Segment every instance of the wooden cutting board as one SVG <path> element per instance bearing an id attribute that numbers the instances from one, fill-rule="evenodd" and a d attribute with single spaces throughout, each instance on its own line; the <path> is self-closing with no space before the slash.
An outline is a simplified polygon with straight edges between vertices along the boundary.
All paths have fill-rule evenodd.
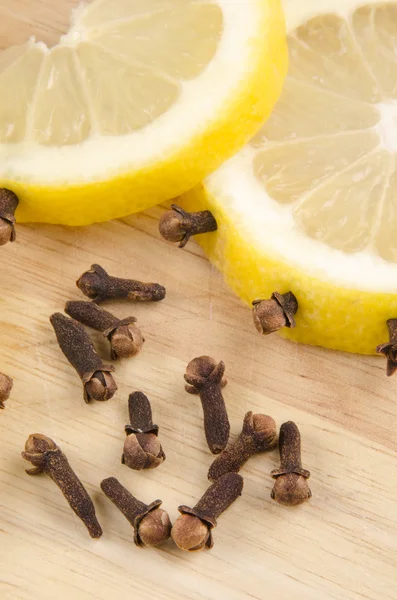
<path id="1" fill-rule="evenodd" d="M 16 379 L 12 395 L 0 417 L 0 594 L 1 600 L 70 598 L 162 600 L 260 600 L 397 599 L 397 480 L 396 475 L 397 379 L 386 379 L 383 359 L 354 356 L 296 345 L 275 336 L 262 339 L 253 328 L 250 311 L 233 295 L 193 241 L 183 251 L 159 239 L 156 224 L 163 209 L 158 208 L 115 222 L 79 229 L 45 226 L 18 226 L 16 243 L 2 248 L 0 307 L 0 369 Z M 304 466 L 311 470 L 312 501 L 296 508 L 283 508 L 270 499 L 272 481 L 269 472 L 278 465 L 277 451 L 251 460 L 242 471 L 245 480 L 244 495 L 222 516 L 214 532 L 215 546 L 211 551 L 194 554 L 181 553 L 170 541 L 158 550 L 135 548 L 131 528 L 98 487 L 103 478 L 114 475 L 145 503 L 161 497 L 173 521 L 178 517 L 177 505 L 194 503 L 207 487 L 206 473 L 212 458 L 205 444 L 199 399 L 184 392 L 183 374 L 188 360 L 203 353 L 225 360 L 229 382 L 225 394 L 234 438 L 240 430 L 244 413 L 249 410 L 273 415 L 279 425 L 285 420 L 296 420 L 302 432 Z M 136 315 L 146 339 L 142 354 L 117 366 L 118 395 L 107 403 L 84 404 L 80 383 L 58 348 L 47 317 L 62 308 L 67 299 L 82 299 L 74 280 L 95 261 L 116 275 L 161 282 L 167 289 L 167 298 L 159 304 L 139 305 L 124 302 L 111 306 L 119 316 Z M 105 533 L 99 541 L 92 541 L 48 476 L 28 478 L 20 452 L 29 433 L 43 432 L 58 441 L 93 498 Z M 129 392 L 141 389 L 150 397 L 167 460 L 155 471 L 137 473 L 120 464 Z M 77 2 L 62 0 L 0 0 L 0 47 L 22 41 L 33 32 L 50 44 L 66 26 L 68 10 Z M 100 352 L 107 358 L 107 345 L 95 336 Z"/>

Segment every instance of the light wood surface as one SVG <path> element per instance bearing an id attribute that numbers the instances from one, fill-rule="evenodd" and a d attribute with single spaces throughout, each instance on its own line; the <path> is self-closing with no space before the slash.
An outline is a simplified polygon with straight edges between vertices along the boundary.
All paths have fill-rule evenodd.
<path id="1" fill-rule="evenodd" d="M 250 312 L 230 291 L 193 241 L 182 251 L 159 239 L 157 224 L 162 208 L 116 222 L 79 229 L 33 225 L 17 227 L 17 242 L 1 248 L 0 339 L 0 369 L 15 378 L 14 389 L 4 411 L 0 411 L 0 596 L 3 600 L 69 598 L 163 600 L 265 600 L 269 598 L 317 600 L 397 600 L 397 480 L 396 475 L 397 379 L 386 379 L 383 359 L 346 355 L 293 344 L 277 337 L 261 338 L 253 328 Z M 234 436 L 239 433 L 246 410 L 271 414 L 279 425 L 290 418 L 298 423 L 303 436 L 303 465 L 311 471 L 312 500 L 303 506 L 287 509 L 270 500 L 272 481 L 269 472 L 278 465 L 277 452 L 253 458 L 242 471 L 245 481 L 244 495 L 219 519 L 213 551 L 194 554 L 182 553 L 170 541 L 158 550 L 135 548 L 131 527 L 99 490 L 99 482 L 112 474 L 141 499 L 148 502 L 160 497 L 174 521 L 179 504 L 193 504 L 207 487 L 206 473 L 212 458 L 205 444 L 199 399 L 184 392 L 183 375 L 187 361 L 203 353 L 225 360 L 229 382 L 224 391 Z M 116 377 L 119 388 L 116 398 L 104 403 L 84 404 L 80 382 L 58 348 L 47 317 L 62 308 L 66 300 L 83 298 L 75 286 L 76 277 L 96 261 L 114 274 L 161 282 L 168 290 L 165 301 L 152 305 L 108 304 L 120 316 L 135 314 L 147 340 L 140 356 L 117 365 Z M 95 501 L 104 536 L 98 541 L 92 540 L 48 476 L 29 478 L 23 470 L 29 465 L 19 456 L 28 435 L 33 432 L 43 432 L 59 443 Z M 129 393 L 139 388 L 150 396 L 167 460 L 155 471 L 137 473 L 120 464 Z M 62 2 L 0 0 L 0 43 L 17 41 L 27 21 L 17 11 L 42 6 L 37 31 L 51 35 L 51 10 Z M 13 33 L 3 26 L 5 17 L 15 19 Z M 101 353 L 108 359 L 106 344 L 94 335 Z"/>

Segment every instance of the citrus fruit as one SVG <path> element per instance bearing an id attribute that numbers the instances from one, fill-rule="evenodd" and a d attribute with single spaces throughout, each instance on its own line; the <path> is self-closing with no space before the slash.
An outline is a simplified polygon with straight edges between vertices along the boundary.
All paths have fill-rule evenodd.
<path id="1" fill-rule="evenodd" d="M 189 189 L 246 143 L 268 116 L 281 91 L 287 63 L 284 19 L 280 0 L 199 0 L 93 0 L 74 11 L 70 29 L 53 48 L 32 39 L 24 44 L 6 49 L 0 56 L 0 185 L 12 189 L 20 198 L 17 221 L 39 221 L 77 225 L 106 220 L 140 210 Z"/>
<path id="2" fill-rule="evenodd" d="M 286 12 L 290 65 L 283 93 L 270 118 L 248 145 L 183 199 L 182 205 L 189 209 L 210 208 L 218 221 L 219 233 L 201 237 L 203 246 L 237 293 L 247 302 L 270 296 L 272 292 L 293 292 L 299 303 L 295 329 L 283 329 L 283 334 L 294 340 L 359 353 L 374 353 L 377 345 L 388 339 L 386 320 L 397 316 L 397 49 L 397 2 L 367 3 L 351 0 L 287 1 L 283 2 Z"/>

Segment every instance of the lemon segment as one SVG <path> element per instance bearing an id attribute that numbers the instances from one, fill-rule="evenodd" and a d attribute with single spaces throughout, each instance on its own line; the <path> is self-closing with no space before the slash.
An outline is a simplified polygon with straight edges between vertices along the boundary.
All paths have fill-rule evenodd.
<path id="1" fill-rule="evenodd" d="M 44 56 L 37 85 L 34 107 L 32 107 L 31 128 L 25 139 L 30 137 L 35 143 L 54 146 L 64 144 L 77 144 L 86 139 L 91 128 L 91 123 L 87 100 L 82 90 L 75 53 L 68 48 L 59 47 Z M 53 107 L 49 113 L 48 106 Z"/>
<path id="2" fill-rule="evenodd" d="M 11 189 L 20 196 L 17 221 L 36 221 L 80 225 L 116 218 L 145 208 L 184 192 L 218 167 L 255 134 L 270 113 L 281 92 L 287 68 L 287 53 L 284 18 L 280 0 L 247 0 L 243 3 L 226 0 L 94 0 L 75 10 L 70 30 L 53 49 L 31 40 L 22 48 L 12 48 L 0 54 L 0 185 Z"/>
<path id="3" fill-rule="evenodd" d="M 296 341 L 371 355 L 381 342 L 388 339 L 386 320 L 397 316 L 397 72 L 395 56 L 395 41 L 397 34 L 397 4 L 393 1 L 369 4 L 358 0 L 323 0 L 300 3 L 293 0 L 285 0 L 290 66 L 283 92 L 270 118 L 244 149 L 182 199 L 183 206 L 192 210 L 210 208 L 219 222 L 218 234 L 202 238 L 201 243 L 236 292 L 248 303 L 257 298 L 267 298 L 274 291 L 295 293 L 299 303 L 296 329 L 284 329 L 281 334 Z"/>
<path id="4" fill-rule="evenodd" d="M 0 144 L 10 144 L 10 147 L 24 139 L 27 133 L 29 112 L 26 108 L 29 103 L 29 99 L 34 95 L 37 80 L 44 57 L 40 47 L 35 47 L 28 43 L 22 47 L 12 48 L 0 55 L 0 73 L 1 95 Z"/>

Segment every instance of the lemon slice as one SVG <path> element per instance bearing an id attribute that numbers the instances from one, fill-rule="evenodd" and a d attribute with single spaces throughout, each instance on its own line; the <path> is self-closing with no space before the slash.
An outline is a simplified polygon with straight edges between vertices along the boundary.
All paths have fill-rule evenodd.
<path id="1" fill-rule="evenodd" d="M 397 314 L 397 2 L 367 3 L 349 0 L 321 0 L 301 2 L 285 0 L 290 66 L 283 93 L 271 117 L 249 144 L 184 199 L 184 206 L 191 209 L 210 207 L 220 224 L 218 235 L 203 237 L 203 245 L 237 293 L 247 302 L 278 292 L 292 291 L 300 301 L 295 328 L 282 330 L 285 335 L 295 340 L 359 353 L 374 353 L 377 344 L 388 339 L 385 321 Z"/>
<path id="2" fill-rule="evenodd" d="M 17 221 L 40 221 L 78 225 L 119 217 L 137 211 L 189 189 L 246 143 L 268 116 L 281 91 L 287 60 L 284 18 L 279 0 L 246 0 L 239 2 L 228 0 L 95 0 L 75 10 L 69 32 L 52 48 L 32 39 L 21 46 L 9 48 L 0 54 L 0 185 L 11 189 L 21 197 Z"/>

